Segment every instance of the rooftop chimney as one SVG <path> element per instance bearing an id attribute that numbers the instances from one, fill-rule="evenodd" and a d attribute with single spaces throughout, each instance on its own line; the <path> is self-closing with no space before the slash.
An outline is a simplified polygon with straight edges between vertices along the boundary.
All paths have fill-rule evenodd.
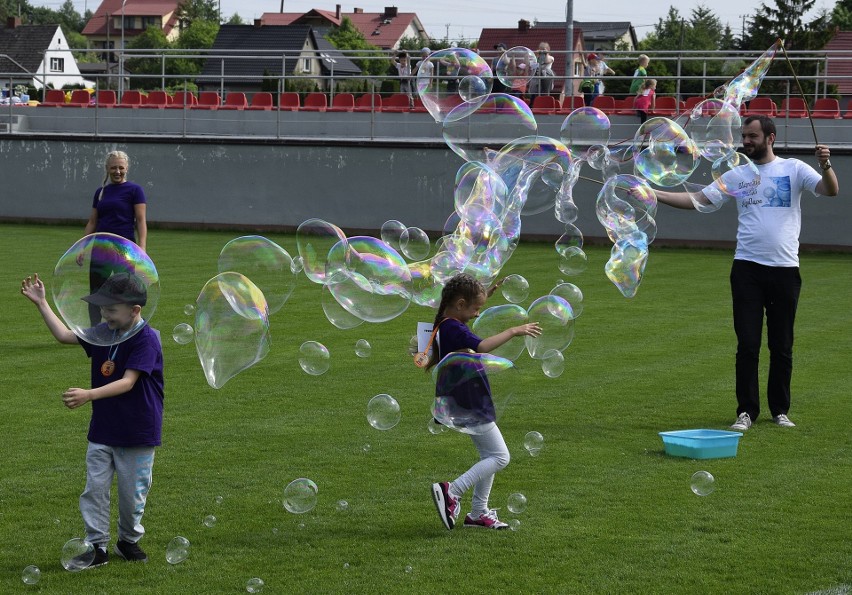
<path id="1" fill-rule="evenodd" d="M 262 19 L 258 18 L 259 19 L 254 19 L 254 23 L 253 23 L 255 28 L 261 28 L 263 25 Z"/>
<path id="2" fill-rule="evenodd" d="M 336 8 L 335 15 L 338 20 L 341 18 L 341 5 L 337 3 Z"/>
<path id="3" fill-rule="evenodd" d="M 386 7 L 385 6 L 383 18 L 393 18 L 397 16 L 398 16 L 398 8 L 394 6 L 390 7 Z"/>
<path id="4" fill-rule="evenodd" d="M 524 31 L 528 31 L 530 28 L 530 22 L 524 19 L 522 19 L 518 21 L 518 30 L 522 32 Z"/>
<path id="5" fill-rule="evenodd" d="M 357 8 L 357 7 L 353 9 L 353 13 L 356 14 L 363 14 L 363 8 Z"/>
<path id="6" fill-rule="evenodd" d="M 21 17 L 8 16 L 6 26 L 9 29 L 14 29 L 21 26 L 22 22 Z"/>

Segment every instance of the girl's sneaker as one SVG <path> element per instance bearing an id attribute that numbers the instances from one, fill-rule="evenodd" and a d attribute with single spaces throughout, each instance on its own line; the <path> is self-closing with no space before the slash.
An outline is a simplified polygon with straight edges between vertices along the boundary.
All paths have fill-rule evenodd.
<path id="1" fill-rule="evenodd" d="M 432 483 L 432 495 L 439 515 L 443 523 L 448 530 L 453 529 L 460 510 L 459 498 L 451 495 L 449 490 L 450 486 L 449 482 Z"/>
<path id="2" fill-rule="evenodd" d="M 464 521 L 464 527 L 474 527 L 494 529 L 500 530 L 509 528 L 509 525 L 503 522 L 498 519 L 496 509 L 491 509 L 475 518 L 472 513 L 467 514 Z"/>

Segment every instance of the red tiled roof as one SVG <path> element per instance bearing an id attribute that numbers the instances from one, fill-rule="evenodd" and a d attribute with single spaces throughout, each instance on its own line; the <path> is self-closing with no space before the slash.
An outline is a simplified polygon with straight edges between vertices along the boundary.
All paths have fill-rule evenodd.
<path id="1" fill-rule="evenodd" d="M 310 16 L 322 16 L 332 25 L 339 25 L 344 16 L 349 18 L 353 24 L 364 36 L 367 42 L 376 46 L 387 49 L 395 47 L 403 36 L 408 27 L 414 23 L 415 28 L 421 28 L 416 13 L 398 13 L 397 16 L 388 18 L 384 13 L 341 13 L 341 17 L 338 21 L 335 12 L 314 9 L 306 13 L 262 13 L 261 22 L 265 25 L 281 25 L 307 21 Z M 387 19 L 390 23 L 384 23 Z"/>
<path id="2" fill-rule="evenodd" d="M 829 51 L 826 61 L 826 76 L 830 79 L 833 77 L 849 77 L 836 80 L 838 91 L 841 95 L 852 95 L 852 31 L 838 31 L 832 40 L 827 43 L 824 49 Z"/>
<path id="3" fill-rule="evenodd" d="M 566 38 L 563 30 L 548 28 L 532 27 L 526 30 L 521 30 L 517 28 L 487 28 L 482 30 L 477 46 L 481 55 L 489 60 L 498 52 L 493 51 L 496 44 L 503 43 L 509 48 L 522 46 L 535 51 L 541 42 L 546 42 L 550 45 L 551 53 L 554 57 L 553 70 L 557 77 L 564 76 L 565 72 L 566 52 Z M 583 38 L 583 31 L 579 28 L 573 28 L 574 52 L 584 53 Z M 557 85 L 561 88 L 561 82 Z"/>
<path id="4" fill-rule="evenodd" d="M 159 16 L 164 17 L 172 13 L 171 18 L 163 24 L 163 32 L 168 35 L 177 24 L 177 18 L 175 14 L 179 4 L 179 0 L 127 0 L 122 10 L 122 0 L 103 0 L 97 10 L 82 31 L 82 35 L 105 35 L 107 31 L 107 15 L 114 17 L 120 16 L 123 10 L 124 17 L 135 16 Z M 120 28 L 110 27 L 110 33 L 120 32 Z"/>

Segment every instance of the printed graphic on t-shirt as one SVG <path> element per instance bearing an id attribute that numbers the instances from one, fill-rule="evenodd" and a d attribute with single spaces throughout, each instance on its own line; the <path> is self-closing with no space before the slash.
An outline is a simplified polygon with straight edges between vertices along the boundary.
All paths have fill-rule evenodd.
<path id="1" fill-rule="evenodd" d="M 792 197 L 790 176 L 784 176 L 782 177 L 770 177 L 765 181 L 763 193 L 765 200 L 761 206 L 766 207 L 791 207 L 791 197 Z"/>

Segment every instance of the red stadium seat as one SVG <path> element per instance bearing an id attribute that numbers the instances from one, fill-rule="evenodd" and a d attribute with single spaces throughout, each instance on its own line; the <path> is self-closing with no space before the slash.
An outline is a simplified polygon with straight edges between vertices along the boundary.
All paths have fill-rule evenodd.
<path id="1" fill-rule="evenodd" d="M 350 93 L 338 93 L 333 97 L 332 104 L 327 110 L 333 112 L 350 112 L 354 111 L 355 103 L 354 95 Z"/>
<path id="2" fill-rule="evenodd" d="M 236 110 L 243 111 L 248 105 L 245 93 L 239 92 L 232 92 L 227 94 L 224 104 L 219 107 L 219 110 Z"/>
<path id="3" fill-rule="evenodd" d="M 807 108 L 804 100 L 800 97 L 791 97 L 782 99 L 779 115 L 779 117 L 798 118 L 806 118 L 808 114 Z"/>
<path id="4" fill-rule="evenodd" d="M 250 110 L 259 110 L 268 111 L 273 109 L 273 97 L 271 93 L 267 92 L 257 92 L 252 97 L 251 103 L 248 108 Z"/>
<path id="5" fill-rule="evenodd" d="M 841 116 L 838 100 L 833 98 L 822 98 L 815 100 L 811 113 L 813 118 L 822 119 L 833 119 L 840 118 Z"/>
<path id="6" fill-rule="evenodd" d="M 300 109 L 300 97 L 298 93 L 294 92 L 284 92 L 279 95 L 279 100 L 278 109 L 284 111 L 296 111 Z"/>
<path id="7" fill-rule="evenodd" d="M 376 93 L 368 94 L 364 94 L 357 98 L 354 109 L 354 111 L 359 112 L 381 111 L 382 107 L 382 99 L 380 94 Z"/>
<path id="8" fill-rule="evenodd" d="M 221 98 L 217 92 L 209 91 L 203 91 L 199 94 L 198 103 L 191 106 L 192 109 L 209 110 L 217 110 L 221 104 Z"/>
<path id="9" fill-rule="evenodd" d="M 312 92 L 307 95 L 300 111 L 312 111 L 325 112 L 328 106 L 328 101 L 327 97 L 324 93 Z"/>

